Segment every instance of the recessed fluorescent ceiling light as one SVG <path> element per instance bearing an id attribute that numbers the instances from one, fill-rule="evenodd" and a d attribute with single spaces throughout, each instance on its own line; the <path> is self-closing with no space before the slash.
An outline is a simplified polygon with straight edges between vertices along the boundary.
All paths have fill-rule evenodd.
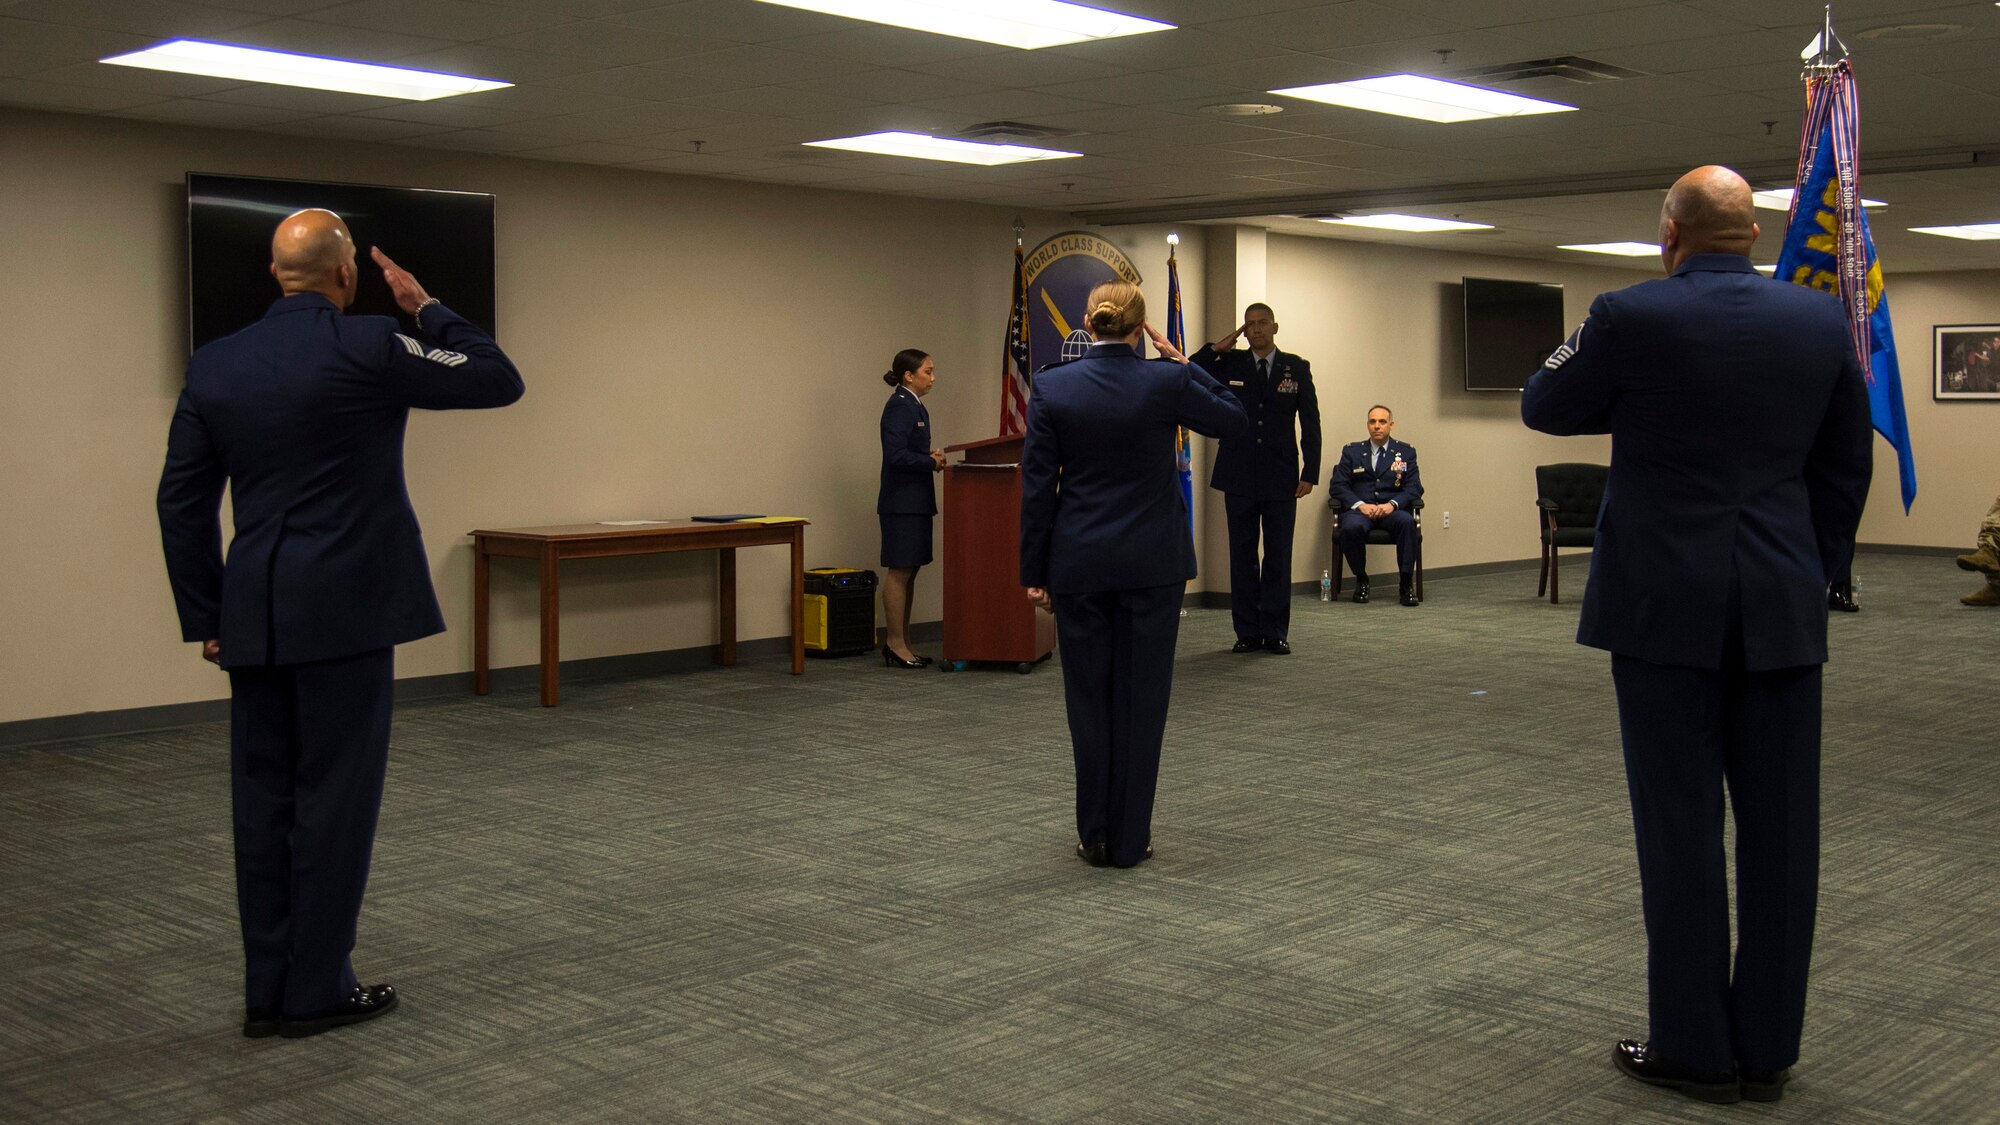
<path id="1" fill-rule="evenodd" d="M 1054 0 L 762 0 L 772 4 L 1023 49 L 1032 49 L 1174 29 L 1174 25 Z"/>
<path id="2" fill-rule="evenodd" d="M 1080 157 L 1082 153 L 1045 149 L 1028 146 L 987 144 L 899 131 L 889 131 L 844 138 L 805 142 L 806 147 L 821 147 L 896 156 L 990 166 L 1031 161 Z"/>
<path id="3" fill-rule="evenodd" d="M 1753 201 L 1756 207 L 1775 210 L 1790 210 L 1794 188 L 1785 188 L 1753 192 Z M 1885 202 L 1863 198 L 1862 202 L 1865 207 L 1881 207 L 1886 206 Z"/>
<path id="4" fill-rule="evenodd" d="M 506 82 L 191 40 L 175 40 L 138 52 L 101 59 L 105 63 L 247 81 L 422 101 L 512 86 Z"/>
<path id="5" fill-rule="evenodd" d="M 1437 122 L 1453 122 L 1500 117 L 1574 111 L 1574 106 L 1410 74 L 1399 74 L 1353 81 L 1273 90 L 1269 93 Z"/>
<path id="6" fill-rule="evenodd" d="M 1319 219 L 1323 223 L 1418 233 L 1493 229 L 1490 224 L 1475 223 L 1399 214 L 1380 214 Z"/>
<path id="7" fill-rule="evenodd" d="M 1907 228 L 1913 232 L 1970 240 L 1989 240 L 2000 239 L 2000 223 Z"/>
<path id="8" fill-rule="evenodd" d="M 1659 244 L 1635 242 L 1612 242 L 1596 244 L 1576 244 L 1562 245 L 1557 248 L 1568 250 L 1633 257 L 1646 256 L 1657 256 L 1661 249 Z"/>

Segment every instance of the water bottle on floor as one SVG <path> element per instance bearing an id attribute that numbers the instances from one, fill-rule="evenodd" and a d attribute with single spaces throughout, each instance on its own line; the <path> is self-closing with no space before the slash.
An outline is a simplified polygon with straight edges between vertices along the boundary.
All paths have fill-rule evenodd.
<path id="1" fill-rule="evenodd" d="M 1322 579 L 1320 585 L 1319 599 L 1323 602 L 1330 602 L 1332 595 L 1332 584 L 1330 574 L 1330 568 L 1322 571 Z"/>

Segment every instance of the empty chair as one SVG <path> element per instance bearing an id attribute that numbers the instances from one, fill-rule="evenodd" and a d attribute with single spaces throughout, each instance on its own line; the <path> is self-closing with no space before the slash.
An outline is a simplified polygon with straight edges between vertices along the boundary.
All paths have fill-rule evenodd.
<path id="1" fill-rule="evenodd" d="M 1559 547 L 1592 548 L 1608 475 L 1608 466 L 1588 463 L 1559 463 L 1536 466 L 1537 502 L 1541 547 L 1541 566 L 1537 597 L 1546 592 L 1552 604 L 1559 601 L 1557 551 Z"/>

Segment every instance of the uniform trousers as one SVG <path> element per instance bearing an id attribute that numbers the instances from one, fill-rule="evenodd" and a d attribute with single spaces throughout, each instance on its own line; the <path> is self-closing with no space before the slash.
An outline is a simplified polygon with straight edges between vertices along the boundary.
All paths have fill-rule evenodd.
<path id="1" fill-rule="evenodd" d="M 1165 586 L 1073 594 L 1053 593 L 1076 778 L 1077 839 L 1086 844 L 1106 842 L 1111 862 L 1126 867 L 1142 861 L 1150 841 L 1150 824 L 1169 701 L 1184 582 Z"/>
<path id="2" fill-rule="evenodd" d="M 1288 640 L 1292 551 L 1297 503 L 1296 497 L 1268 500 L 1225 492 L 1225 509 L 1229 540 L 1232 623 L 1238 639 Z"/>
<path id="3" fill-rule="evenodd" d="M 230 668 L 232 691 L 231 766 L 237 894 L 246 965 L 245 1007 L 309 1016 L 340 1003 L 359 984 L 350 963 L 383 789 L 393 697 L 393 647 L 303 664 Z"/>
<path id="4" fill-rule="evenodd" d="M 1816 913 L 1822 668 L 1819 664 L 1757 672 L 1735 667 L 1708 669 L 1660 665 L 1613 653 L 1612 663 L 1636 839 L 1647 941 L 1650 1041 L 1660 1057 L 1703 1073 L 1722 1073 L 1740 1066 L 1773 1072 L 1797 1061 Z M 1736 828 L 1737 940 L 1732 974 L 1723 815 L 1725 785 Z"/>
<path id="5" fill-rule="evenodd" d="M 1338 513 L 1338 539 L 1349 568 L 1358 578 L 1367 576 L 1366 554 L 1367 536 L 1377 527 L 1389 532 L 1395 544 L 1399 574 L 1410 574 L 1414 571 L 1418 541 L 1414 515 L 1399 508 L 1377 521 L 1349 508 Z"/>

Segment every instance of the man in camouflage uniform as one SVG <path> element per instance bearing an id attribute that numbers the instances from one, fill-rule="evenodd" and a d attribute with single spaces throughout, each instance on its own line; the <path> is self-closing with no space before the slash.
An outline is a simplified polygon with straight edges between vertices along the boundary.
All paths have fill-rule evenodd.
<path id="1" fill-rule="evenodd" d="M 1958 555 L 1955 561 L 1961 569 L 1983 573 L 1987 582 L 1981 589 L 1961 597 L 1961 603 L 1971 606 L 2000 606 L 2000 497 L 1995 502 L 1983 519 L 1977 539 L 1977 548 L 1974 552 Z"/>

